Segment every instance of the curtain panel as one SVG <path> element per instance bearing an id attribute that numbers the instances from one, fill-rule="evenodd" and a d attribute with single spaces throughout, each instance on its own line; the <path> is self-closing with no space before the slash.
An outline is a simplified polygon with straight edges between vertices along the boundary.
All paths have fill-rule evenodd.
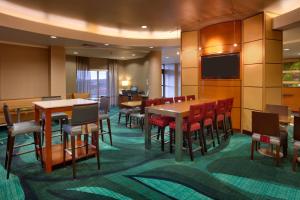
<path id="1" fill-rule="evenodd" d="M 78 57 L 77 55 L 76 60 L 76 80 L 77 92 L 82 93 L 88 93 L 90 92 L 90 88 L 89 81 L 91 78 L 91 76 L 89 72 L 89 59 L 85 57 Z"/>
<path id="2" fill-rule="evenodd" d="M 118 94 L 119 96 L 118 87 L 118 62 L 115 60 L 108 60 L 109 78 L 109 89 L 110 103 L 113 107 L 114 106 L 118 105 Z"/>

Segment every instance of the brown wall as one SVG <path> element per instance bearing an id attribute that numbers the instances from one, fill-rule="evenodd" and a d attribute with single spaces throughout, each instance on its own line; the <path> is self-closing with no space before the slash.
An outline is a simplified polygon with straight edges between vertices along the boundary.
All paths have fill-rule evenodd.
<path id="1" fill-rule="evenodd" d="M 72 94 L 76 92 L 76 57 L 74 56 L 66 56 L 66 94 L 67 98 L 71 98 Z"/>
<path id="2" fill-rule="evenodd" d="M 49 52 L 48 48 L 42 48 L 25 46 L 5 44 L 0 44 L 0 99 L 11 99 L 26 98 L 46 96 L 49 94 Z"/>

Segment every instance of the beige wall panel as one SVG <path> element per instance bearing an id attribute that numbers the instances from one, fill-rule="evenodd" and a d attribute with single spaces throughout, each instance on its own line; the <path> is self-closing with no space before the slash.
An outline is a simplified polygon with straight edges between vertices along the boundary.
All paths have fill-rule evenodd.
<path id="1" fill-rule="evenodd" d="M 198 97 L 198 86 L 186 86 L 182 85 L 181 91 L 181 95 L 185 96 L 190 95 L 195 95 L 197 99 Z"/>
<path id="2" fill-rule="evenodd" d="M 244 79 L 244 86 L 253 86 L 262 87 L 263 81 L 263 65 L 261 64 L 254 64 L 250 65 L 244 65 L 243 77 Z"/>
<path id="3" fill-rule="evenodd" d="M 50 95 L 53 96 L 61 96 L 62 98 L 66 98 L 66 76 L 65 57 L 65 51 L 64 47 L 58 46 L 53 46 L 51 47 L 50 58 Z"/>
<path id="4" fill-rule="evenodd" d="M 148 65 L 149 73 L 149 98 L 159 98 L 162 96 L 161 85 L 161 51 L 152 51 L 154 52 L 150 52 L 146 58 L 147 60 L 147 62 L 146 67 Z"/>
<path id="5" fill-rule="evenodd" d="M 297 87 L 291 88 L 292 87 L 288 88 L 284 87 L 282 89 L 282 104 L 285 105 L 289 106 L 293 111 L 297 111 L 298 112 L 300 108 L 300 88 L 295 88 Z"/>
<path id="6" fill-rule="evenodd" d="M 243 51 L 244 64 L 253 64 L 262 63 L 263 61 L 263 40 L 259 40 L 257 41 L 246 43 L 244 45 L 244 53 Z"/>
<path id="7" fill-rule="evenodd" d="M 262 100 L 263 94 L 263 90 L 262 88 L 254 87 L 245 87 L 243 88 L 244 100 L 243 98 L 244 104 L 243 102 L 244 108 L 256 110 L 261 110 L 263 109 Z"/>
<path id="8" fill-rule="evenodd" d="M 274 30 L 272 28 L 272 23 L 273 17 L 277 17 L 270 14 L 266 13 L 265 16 L 265 29 L 266 27 L 265 35 L 266 39 L 269 39 L 282 40 L 282 31 Z"/>
<path id="9" fill-rule="evenodd" d="M 247 42 L 262 39 L 263 37 L 263 14 L 259 14 L 259 15 L 254 16 L 244 20 L 243 23 L 243 42 Z"/>
<path id="10" fill-rule="evenodd" d="M 49 83 L 48 79 L 49 71 L 49 50 L 46 48 L 40 48 L 24 46 L 4 44 L 0 44 L 0 72 L 0 83 L 1 99 L 11 99 L 28 98 L 46 96 L 49 94 Z M 65 81 L 63 84 L 65 85 Z"/>
<path id="11" fill-rule="evenodd" d="M 272 104 L 281 105 L 282 101 L 282 97 L 281 93 L 282 91 L 281 87 L 279 88 L 267 88 L 265 89 L 266 95 L 265 93 L 266 100 L 265 104 Z"/>
<path id="12" fill-rule="evenodd" d="M 182 68 L 193 67 L 198 67 L 199 65 L 198 50 L 191 50 L 187 51 L 182 51 L 181 60 L 182 60 L 181 64 Z"/>
<path id="13" fill-rule="evenodd" d="M 265 64 L 265 83 L 266 87 L 281 87 L 282 85 L 282 64 Z"/>
<path id="14" fill-rule="evenodd" d="M 198 38 L 199 32 L 197 31 L 192 31 L 190 32 L 182 32 L 181 39 L 181 44 L 182 50 L 198 50 Z"/>
<path id="15" fill-rule="evenodd" d="M 74 56 L 66 56 L 66 93 L 67 98 L 71 98 L 72 93 L 76 92 L 77 91 L 76 84 L 76 57 Z"/>
<path id="16" fill-rule="evenodd" d="M 203 79 L 200 81 L 200 85 L 205 86 L 241 86 L 241 80 L 234 79 L 230 80 L 214 79 L 216 80 L 207 80 Z"/>
<path id="17" fill-rule="evenodd" d="M 232 97 L 234 98 L 234 102 L 233 106 L 236 107 L 240 107 L 241 97 L 241 87 L 230 87 L 212 86 L 200 86 L 199 89 L 199 97 L 205 98 L 220 99 L 230 98 Z"/>
<path id="18" fill-rule="evenodd" d="M 252 111 L 254 110 L 248 109 L 243 109 L 242 112 L 242 129 L 248 131 L 250 131 L 251 133 L 252 129 Z"/>
<path id="19" fill-rule="evenodd" d="M 182 71 L 182 85 L 198 85 L 199 81 L 199 69 L 197 68 L 183 68 Z"/>
<path id="20" fill-rule="evenodd" d="M 266 40 L 265 48 L 266 46 L 265 53 L 265 62 L 268 63 L 282 63 L 283 58 L 282 53 L 282 41 L 274 40 Z"/>

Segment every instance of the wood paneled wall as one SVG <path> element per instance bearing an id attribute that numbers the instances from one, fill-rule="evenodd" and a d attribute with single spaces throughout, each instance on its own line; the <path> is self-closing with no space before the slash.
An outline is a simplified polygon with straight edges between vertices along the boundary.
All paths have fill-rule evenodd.
<path id="1" fill-rule="evenodd" d="M 282 67 L 282 32 L 278 31 L 272 30 L 272 18 L 270 14 L 266 13 L 261 13 L 243 20 L 243 62 L 242 73 L 243 77 L 242 96 L 242 129 L 248 131 L 252 131 L 251 122 L 252 111 L 263 111 L 266 104 L 281 104 Z"/>

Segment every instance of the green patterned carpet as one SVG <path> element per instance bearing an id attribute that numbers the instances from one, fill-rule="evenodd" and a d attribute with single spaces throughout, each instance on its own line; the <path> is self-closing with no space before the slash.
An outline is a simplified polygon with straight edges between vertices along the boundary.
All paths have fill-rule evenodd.
<path id="1" fill-rule="evenodd" d="M 300 199 L 300 172 L 292 173 L 291 164 L 292 150 L 290 142 L 289 157 L 283 160 L 280 167 L 276 167 L 273 159 L 262 156 L 256 153 L 254 162 L 250 160 L 250 136 L 236 134 L 226 141 L 222 141 L 221 145 L 210 149 L 207 155 L 201 156 L 200 152 L 195 152 L 195 161 L 191 162 L 188 154 L 184 152 L 184 161 L 179 163 L 175 162 L 174 155 L 168 152 L 168 144 L 165 153 L 160 151 L 160 144 L 154 142 L 151 151 L 144 150 L 144 136 L 141 130 L 137 128 L 131 129 L 117 126 L 117 109 L 112 109 L 111 113 L 113 137 L 113 147 L 109 145 L 108 137 L 104 138 L 107 143 L 101 143 L 101 170 L 97 170 L 96 158 L 92 158 L 77 163 L 77 180 L 72 181 L 72 166 L 58 169 L 50 174 L 46 174 L 41 170 L 40 162 L 36 160 L 34 154 L 29 154 L 13 159 L 11 179 L 6 180 L 6 171 L 3 169 L 6 143 L 0 145 L 0 199 L 75 199 L 123 199 L 184 199 L 188 200 L 201 199 Z M 17 143 L 22 143 L 29 139 L 27 135 L 18 139 Z M 0 133 L 0 138 L 5 137 L 6 133 L 4 129 Z"/>

